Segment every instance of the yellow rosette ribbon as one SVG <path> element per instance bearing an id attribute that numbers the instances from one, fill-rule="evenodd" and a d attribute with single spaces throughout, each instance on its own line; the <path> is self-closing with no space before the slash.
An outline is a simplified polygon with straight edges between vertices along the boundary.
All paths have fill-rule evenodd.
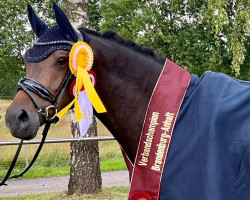
<path id="1" fill-rule="evenodd" d="M 73 46 L 69 56 L 69 66 L 71 71 L 76 77 L 76 88 L 75 97 L 73 101 L 64 108 L 58 113 L 57 112 L 57 117 L 61 118 L 71 107 L 74 103 L 75 104 L 75 108 L 76 120 L 79 121 L 83 118 L 81 110 L 79 105 L 78 94 L 79 94 L 82 87 L 83 85 L 85 89 L 88 97 L 93 106 L 98 113 L 102 113 L 107 112 L 97 93 L 90 79 L 88 72 L 92 67 L 94 58 L 92 49 L 91 48 L 87 43 L 83 42 L 78 42 L 73 45 Z"/>

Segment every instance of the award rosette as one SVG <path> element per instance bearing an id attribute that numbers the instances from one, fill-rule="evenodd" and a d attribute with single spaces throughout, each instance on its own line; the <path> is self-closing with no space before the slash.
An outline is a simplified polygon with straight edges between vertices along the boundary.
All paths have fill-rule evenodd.
<path id="1" fill-rule="evenodd" d="M 75 107 L 76 122 L 80 121 L 80 127 L 81 137 L 85 134 L 92 122 L 93 112 L 93 107 L 95 108 L 96 112 L 101 113 L 106 112 L 106 110 L 94 88 L 96 81 L 96 76 L 91 70 L 93 63 L 94 57 L 93 52 L 91 48 L 87 43 L 83 42 L 76 42 L 73 46 L 70 52 L 69 59 L 69 65 L 72 75 L 73 73 L 76 77 L 75 85 L 73 85 L 71 95 L 74 96 L 74 100 L 64 108 L 58 113 L 57 112 L 57 117 L 61 118 L 71 107 L 74 103 Z"/>

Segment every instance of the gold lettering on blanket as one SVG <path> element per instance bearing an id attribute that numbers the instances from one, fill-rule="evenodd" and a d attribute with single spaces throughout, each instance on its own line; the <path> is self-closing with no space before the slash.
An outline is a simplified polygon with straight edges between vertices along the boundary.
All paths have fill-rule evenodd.
<path id="1" fill-rule="evenodd" d="M 171 138 L 171 129 L 170 129 L 172 125 L 174 117 L 174 113 L 170 113 L 168 112 L 165 114 L 166 118 L 164 122 L 163 120 L 163 127 L 161 127 L 161 130 L 165 131 L 161 134 L 161 136 L 159 144 L 155 145 L 157 146 L 156 158 L 155 159 L 154 165 L 150 168 L 153 170 L 157 171 L 161 171 L 161 167 L 163 162 L 164 162 L 163 157 L 164 159 L 164 153 L 167 146 L 167 143 L 168 145 Z"/>
<path id="2" fill-rule="evenodd" d="M 139 165 L 146 166 L 148 162 L 148 157 L 149 157 L 152 144 L 153 139 L 154 137 L 155 129 L 158 124 L 157 119 L 158 121 L 159 113 L 157 112 L 153 112 L 152 115 L 150 122 L 149 128 L 147 133 L 145 134 L 146 136 L 146 140 L 142 143 L 144 143 L 144 146 L 143 153 L 141 153 L 141 159 L 139 161 Z"/>

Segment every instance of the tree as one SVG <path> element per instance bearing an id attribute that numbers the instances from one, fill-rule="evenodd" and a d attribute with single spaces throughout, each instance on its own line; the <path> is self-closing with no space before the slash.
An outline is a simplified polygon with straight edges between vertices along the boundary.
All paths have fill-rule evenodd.
<path id="1" fill-rule="evenodd" d="M 0 39 L 1 37 L 0 44 L 0 96 L 3 98 L 8 98 L 13 97 L 16 92 L 16 84 L 21 77 L 24 76 L 23 64 L 22 59 L 22 52 L 24 49 L 25 44 L 31 41 L 25 36 L 24 32 L 30 36 L 31 34 L 25 30 L 24 23 L 25 25 L 25 17 L 23 17 L 24 13 L 25 4 L 20 2 L 17 6 L 15 1 L 0 1 L 0 10 L 1 14 L 0 23 Z"/>
<path id="2" fill-rule="evenodd" d="M 249 40 L 249 23 L 250 19 L 249 14 L 249 0 L 232 0 L 228 1 L 222 0 L 169 0 L 165 1 L 143 0 L 101 0 L 99 8 L 103 18 L 99 22 L 101 31 L 109 30 L 113 30 L 117 32 L 125 38 L 132 39 L 142 45 L 152 47 L 160 54 L 172 60 L 193 73 L 200 75 L 205 71 L 209 70 L 222 72 L 238 78 L 250 79 L 249 72 L 249 60 L 245 58 L 249 57 L 249 51 L 247 43 Z M 240 68 L 243 73 L 240 74 Z"/>
<path id="3" fill-rule="evenodd" d="M 191 72 L 200 75 L 206 70 L 219 71 L 238 78 L 248 80 L 250 79 L 249 63 L 250 11 L 250 0 L 168 0 L 164 1 L 146 0 L 90 0 L 89 10 L 91 26 L 97 31 L 114 30 L 120 34 L 125 38 L 132 39 L 144 46 L 149 46 L 156 50 L 159 54 L 171 59 Z M 25 6 L 28 0 L 21 1 L 7 0 L 1 0 L 0 5 L 1 18 L 0 23 L 1 27 L 0 34 L 0 96 L 14 96 L 16 89 L 16 83 L 20 78 L 24 76 L 24 72 L 21 54 L 27 49 L 31 41 L 35 39 L 34 34 L 26 27 L 29 27 Z M 39 16 L 49 24 L 54 23 L 51 10 L 52 0 L 32 0 L 29 1 L 38 12 Z M 64 5 L 63 0 L 59 0 L 59 5 Z"/>
<path id="4" fill-rule="evenodd" d="M 98 193 L 102 186 L 102 182 L 100 169 L 99 150 L 97 142 L 86 142 L 81 141 L 77 142 L 71 142 L 71 159 L 70 178 L 68 186 L 68 194 L 73 195 L 74 193 L 87 194 L 91 194 Z M 80 136 L 79 123 L 76 122 L 74 110 L 70 110 L 71 120 L 71 129 L 73 137 L 76 138 Z M 95 118 L 94 118 L 92 123 L 88 131 L 84 137 L 88 137 L 97 136 L 97 124 Z"/>
<path id="5" fill-rule="evenodd" d="M 240 74 L 240 70 L 241 66 L 244 62 L 246 55 L 245 51 L 247 51 L 245 42 L 250 35 L 250 0 L 233 0 L 229 1 L 223 0 L 208 0 L 208 5 L 210 17 L 211 22 L 214 33 L 216 39 L 216 43 L 219 48 L 221 39 L 228 40 L 228 47 L 232 53 L 232 60 L 231 67 L 237 76 L 241 75 Z"/>
<path id="6" fill-rule="evenodd" d="M 68 188 L 68 194 L 72 195 L 76 192 L 88 194 L 98 193 L 101 189 L 102 183 L 100 168 L 99 151 L 98 142 L 88 142 L 78 141 L 80 142 L 71 143 L 71 167 L 70 178 Z M 89 27 L 88 12 L 88 0 L 75 1 L 73 0 L 64 0 L 67 8 L 67 14 L 72 24 L 76 27 L 82 26 L 85 27 Z M 75 119 L 75 115 L 74 110 L 71 110 L 71 117 L 72 125 L 71 125 L 73 137 L 80 137 L 79 125 Z M 85 137 L 97 136 L 97 125 L 95 117 L 93 117 L 93 122 L 87 133 Z"/>
<path id="7" fill-rule="evenodd" d="M 88 10 L 89 14 L 89 19 L 90 27 L 97 31 L 100 31 L 100 23 L 103 18 L 102 15 L 100 7 L 100 0 L 89 0 Z"/>

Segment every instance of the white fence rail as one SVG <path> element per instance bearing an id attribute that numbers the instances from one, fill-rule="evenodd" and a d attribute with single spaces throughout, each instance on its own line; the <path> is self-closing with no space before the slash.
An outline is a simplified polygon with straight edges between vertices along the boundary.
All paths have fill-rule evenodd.
<path id="1" fill-rule="evenodd" d="M 104 161 L 111 159 L 117 156 L 119 158 L 121 155 L 119 145 L 116 141 L 113 136 L 108 133 L 108 132 L 100 122 L 98 125 L 98 130 L 101 136 L 90 137 L 76 138 L 71 138 L 70 118 L 67 114 L 64 119 L 55 126 L 52 127 L 50 131 L 52 138 L 51 137 L 45 140 L 45 144 L 36 162 L 33 167 L 33 169 L 45 170 L 49 170 L 54 168 L 55 166 L 64 170 L 68 167 L 70 167 L 70 162 L 71 142 L 89 142 L 100 141 L 98 145 L 100 153 L 100 159 Z M 9 131 L 5 125 L 4 121 L 5 115 L 5 111 L 9 104 L 9 102 L 1 102 L 2 110 L 0 122 L 0 173 L 5 172 L 8 168 L 15 154 L 17 146 L 20 144 L 20 140 L 12 138 Z M 27 166 L 30 161 L 35 153 L 37 148 L 41 141 L 41 139 L 23 140 L 23 147 L 20 153 L 20 157 L 17 162 L 17 170 L 22 169 Z"/>
<path id="2" fill-rule="evenodd" d="M 93 137 L 75 138 L 53 138 L 47 139 L 45 140 L 45 144 L 50 144 L 66 143 L 84 141 L 88 142 L 99 141 L 108 141 L 115 140 L 113 136 L 97 136 Z M 26 167 L 29 165 L 30 159 L 34 153 L 31 153 L 29 149 L 33 147 L 28 148 L 28 146 L 32 145 L 36 145 L 40 144 L 41 140 L 42 139 L 33 139 L 31 140 L 25 140 L 23 141 L 24 147 L 24 149 L 22 153 L 24 158 L 23 162 L 19 164 Z M 54 159 L 53 158 L 54 161 L 49 160 L 48 162 L 44 157 L 39 157 L 38 160 L 40 159 L 41 160 L 39 166 L 47 166 L 51 165 L 51 163 L 61 162 L 65 164 L 69 163 L 70 162 L 70 158 L 68 156 L 68 159 L 62 158 L 59 155 L 59 158 L 56 152 Z M 10 149 L 12 145 L 19 145 L 20 141 L 21 140 L 9 140 L 5 141 L 0 141 L 0 147 L 5 148 L 7 148 L 8 145 Z M 0 170 L 6 169 L 8 168 L 8 164 L 1 163 L 3 156 L 9 156 L 11 161 L 13 154 L 11 152 L 12 156 L 4 154 L 2 155 L 1 153 L 0 158 Z M 58 150 L 62 148 L 66 148 L 62 145 L 56 147 Z M 42 151 L 46 151 L 47 145 L 43 147 L 46 148 Z M 68 152 L 70 151 L 65 151 Z"/>
<path id="3" fill-rule="evenodd" d="M 116 139 L 112 136 L 96 136 L 94 137 L 74 138 L 53 138 L 47 139 L 46 138 L 45 143 L 49 144 L 54 143 L 64 143 L 75 142 L 84 141 L 88 142 L 95 141 L 105 141 L 114 140 Z M 42 139 L 34 139 L 30 140 L 24 140 L 23 143 L 25 146 L 25 161 L 26 165 L 25 165 L 26 167 L 29 165 L 28 156 L 29 158 L 28 147 L 27 145 L 32 144 L 40 144 L 41 140 Z M 20 141 L 21 140 L 9 140 L 7 141 L 0 141 L 0 146 L 4 146 L 19 145 Z M 0 168 L 1 170 L 1 166 Z"/>
<path id="4" fill-rule="evenodd" d="M 95 137 L 74 138 L 59 138 L 47 139 L 46 138 L 45 143 L 66 143 L 71 142 L 88 141 L 103 141 L 114 140 L 116 139 L 112 136 L 97 136 Z M 19 145 L 20 141 L 18 140 L 9 140 L 7 141 L 0 141 L 0 146 L 17 145 Z M 31 140 L 25 140 L 24 139 L 23 144 L 40 144 L 41 140 L 39 139 L 33 139 Z"/>

